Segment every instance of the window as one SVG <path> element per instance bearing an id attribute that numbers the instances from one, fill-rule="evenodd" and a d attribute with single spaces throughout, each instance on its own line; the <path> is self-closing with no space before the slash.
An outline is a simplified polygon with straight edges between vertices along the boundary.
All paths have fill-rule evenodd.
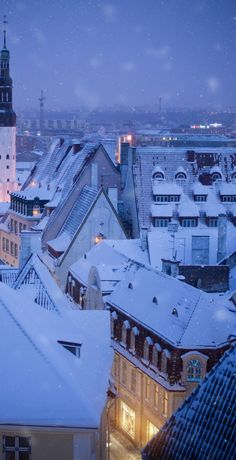
<path id="1" fill-rule="evenodd" d="M 14 221 L 14 232 L 17 236 L 18 232 L 18 222 L 16 221 Z"/>
<path id="2" fill-rule="evenodd" d="M 115 333 L 115 322 L 117 321 L 118 317 L 116 312 L 114 310 L 111 314 L 111 337 L 114 337 Z"/>
<path id="3" fill-rule="evenodd" d="M 128 384 L 127 383 L 127 365 L 125 360 L 123 359 L 121 363 L 121 383 L 124 385 Z"/>
<path id="4" fill-rule="evenodd" d="M 160 430 L 157 427 L 148 420 L 147 423 L 147 442 L 153 438 L 153 436 Z"/>
<path id="5" fill-rule="evenodd" d="M 157 172 L 153 174 L 152 178 L 155 179 L 163 180 L 164 178 L 164 174 L 161 172 Z"/>
<path id="6" fill-rule="evenodd" d="M 200 382 L 202 378 L 202 366 L 199 360 L 195 359 L 191 359 L 187 364 L 187 381 L 192 382 Z"/>
<path id="7" fill-rule="evenodd" d="M 18 258 L 18 248 L 17 244 L 13 245 L 15 246 L 15 258 Z"/>
<path id="8" fill-rule="evenodd" d="M 31 448 L 30 443 L 30 439 L 29 437 L 13 436 L 3 436 L 3 459 L 6 460 L 29 460 L 30 458 Z"/>
<path id="9" fill-rule="evenodd" d="M 143 357 L 144 360 L 148 362 L 149 362 L 149 357 L 150 345 L 154 344 L 153 343 L 152 339 L 150 337 L 146 337 L 144 344 Z"/>
<path id="10" fill-rule="evenodd" d="M 194 200 L 199 202 L 203 202 L 207 201 L 207 195 L 195 195 L 194 198 Z"/>
<path id="11" fill-rule="evenodd" d="M 209 224 L 208 222 L 209 227 L 217 227 L 218 225 L 218 218 L 209 218 Z"/>
<path id="12" fill-rule="evenodd" d="M 183 226 L 181 227 L 196 227 L 197 225 L 197 219 L 191 218 L 185 218 L 187 219 L 182 219 L 181 225 Z"/>
<path id="13" fill-rule="evenodd" d="M 6 252 L 9 253 L 9 241 L 10 240 L 6 239 Z"/>
<path id="14" fill-rule="evenodd" d="M 137 327 L 136 326 L 132 328 L 130 336 L 130 351 L 133 353 L 135 353 L 136 343 L 136 337 L 139 333 L 139 331 Z"/>
<path id="15" fill-rule="evenodd" d="M 216 180 L 221 180 L 222 178 L 221 174 L 217 172 L 213 173 L 211 177 L 213 182 L 218 181 Z"/>
<path id="16" fill-rule="evenodd" d="M 126 347 L 127 343 L 127 331 L 130 327 L 129 321 L 126 320 L 123 322 L 122 331 L 121 344 Z"/>
<path id="17" fill-rule="evenodd" d="M 152 352 L 152 365 L 157 368 L 158 368 L 159 364 L 159 354 L 160 354 L 162 350 L 161 346 L 157 343 L 155 344 L 154 344 Z"/>
<path id="18" fill-rule="evenodd" d="M 122 401 L 121 402 L 121 428 L 128 433 L 129 436 L 134 439 L 135 437 L 135 411 Z"/>
<path id="19" fill-rule="evenodd" d="M 167 227 L 168 225 L 169 219 L 167 218 L 154 218 L 154 223 L 153 221 L 154 227 Z"/>
<path id="20" fill-rule="evenodd" d="M 131 391 L 134 393 L 136 393 L 137 387 L 137 373 L 135 369 L 132 369 L 131 372 Z"/>
<path id="21" fill-rule="evenodd" d="M 33 216 L 36 216 L 40 214 L 40 206 L 38 205 L 34 205 L 33 208 Z"/>
<path id="22" fill-rule="evenodd" d="M 157 409 L 158 408 L 160 395 L 159 389 L 158 385 L 155 385 L 154 396 L 154 405 Z"/>
<path id="23" fill-rule="evenodd" d="M 9 165 L 8 166 L 7 164 L 6 169 L 9 169 Z"/>
<path id="24" fill-rule="evenodd" d="M 178 172 L 177 174 L 176 172 L 175 179 L 178 180 L 186 180 L 187 178 L 186 174 L 183 172 Z"/>
<path id="25" fill-rule="evenodd" d="M 163 394 L 163 399 L 162 412 L 163 416 L 167 418 L 168 414 L 168 394 L 165 390 Z"/>
<path id="26" fill-rule="evenodd" d="M 150 399 L 150 379 L 146 377 L 145 376 L 144 385 L 145 385 L 144 390 L 144 396 L 146 401 L 149 401 Z"/>
<path id="27" fill-rule="evenodd" d="M 12 241 L 10 244 L 10 252 L 11 256 L 14 256 L 14 244 Z"/>
<path id="28" fill-rule="evenodd" d="M 6 241 L 5 237 L 3 237 L 2 242 L 2 249 L 5 253 L 6 249 Z"/>
<path id="29" fill-rule="evenodd" d="M 6 156 L 6 159 L 9 159 L 10 158 L 8 153 Z"/>
<path id="30" fill-rule="evenodd" d="M 78 357 L 79 359 L 80 355 L 81 344 L 73 342 L 62 341 L 58 341 L 58 343 L 77 357 Z"/>

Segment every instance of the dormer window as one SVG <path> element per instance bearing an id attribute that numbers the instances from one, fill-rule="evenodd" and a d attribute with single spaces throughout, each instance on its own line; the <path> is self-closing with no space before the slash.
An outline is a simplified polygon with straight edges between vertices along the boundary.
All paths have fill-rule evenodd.
<path id="1" fill-rule="evenodd" d="M 131 329 L 130 340 L 130 350 L 133 354 L 135 353 L 136 345 L 136 336 L 140 335 L 139 334 L 139 330 L 136 326 Z"/>
<path id="2" fill-rule="evenodd" d="M 156 179 L 163 180 L 164 178 L 164 174 L 160 172 L 155 172 L 157 173 L 154 173 L 152 177 L 154 178 L 152 179 Z"/>
<path id="3" fill-rule="evenodd" d="M 152 339 L 150 337 L 146 337 L 144 344 L 143 357 L 144 361 L 149 362 L 149 355 L 150 347 L 153 343 Z"/>
<path id="4" fill-rule="evenodd" d="M 176 172 L 175 179 L 178 180 L 185 180 L 187 179 L 187 175 L 183 172 L 178 172 L 177 174 Z"/>
<path id="5" fill-rule="evenodd" d="M 200 382 L 202 378 L 202 367 L 201 362 L 197 359 L 193 359 L 187 362 L 187 381 L 192 382 Z"/>
<path id="6" fill-rule="evenodd" d="M 59 341 L 57 342 L 65 348 L 65 349 L 69 351 L 77 357 L 79 358 L 80 356 L 81 344 L 75 342 Z"/>
<path id="7" fill-rule="evenodd" d="M 125 348 L 127 344 L 127 332 L 129 328 L 130 330 L 130 324 L 128 320 L 126 320 L 123 322 L 122 331 L 121 343 Z"/>
<path id="8" fill-rule="evenodd" d="M 33 216 L 36 216 L 40 214 L 40 206 L 38 205 L 34 205 L 33 208 Z"/>
<path id="9" fill-rule="evenodd" d="M 222 175 L 218 172 L 214 172 L 211 176 L 213 182 L 220 180 L 222 180 Z"/>

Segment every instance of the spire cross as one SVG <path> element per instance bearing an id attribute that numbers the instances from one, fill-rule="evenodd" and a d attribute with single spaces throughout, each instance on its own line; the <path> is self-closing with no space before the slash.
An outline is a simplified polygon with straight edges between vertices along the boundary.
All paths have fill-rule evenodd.
<path id="1" fill-rule="evenodd" d="M 5 14 L 3 17 L 3 24 L 4 28 L 3 31 L 4 37 L 4 41 L 3 46 L 5 50 L 6 48 L 6 26 L 8 23 L 6 19 L 6 18 Z"/>

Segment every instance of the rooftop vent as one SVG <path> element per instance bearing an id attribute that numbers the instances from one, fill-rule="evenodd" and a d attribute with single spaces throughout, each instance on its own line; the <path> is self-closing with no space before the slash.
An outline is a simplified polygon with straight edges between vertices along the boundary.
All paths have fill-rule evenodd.
<path id="1" fill-rule="evenodd" d="M 172 313 L 172 315 L 176 316 L 177 318 L 178 316 L 178 312 L 176 308 L 173 308 Z"/>

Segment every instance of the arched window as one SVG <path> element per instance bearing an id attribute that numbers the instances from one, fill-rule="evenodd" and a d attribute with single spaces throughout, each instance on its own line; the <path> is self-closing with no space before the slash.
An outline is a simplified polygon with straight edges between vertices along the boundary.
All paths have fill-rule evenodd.
<path id="1" fill-rule="evenodd" d="M 162 347 L 157 343 L 155 343 L 153 347 L 152 354 L 152 365 L 157 368 L 158 368 L 159 364 L 159 354 L 161 353 L 162 349 Z"/>
<path id="2" fill-rule="evenodd" d="M 213 182 L 218 181 L 216 180 L 220 180 L 222 179 L 222 175 L 218 172 L 214 172 L 211 176 Z"/>
<path id="3" fill-rule="evenodd" d="M 115 322 L 117 321 L 118 317 L 116 312 L 114 310 L 111 314 L 111 337 L 114 337 L 115 335 Z"/>
<path id="4" fill-rule="evenodd" d="M 133 353 L 135 353 L 136 345 L 136 336 L 139 335 L 139 331 L 137 327 L 136 326 L 131 329 L 130 338 L 130 351 Z"/>
<path id="5" fill-rule="evenodd" d="M 160 172 L 155 172 L 152 177 L 153 179 L 157 179 L 162 180 L 164 179 L 164 175 L 163 173 L 159 171 Z"/>
<path id="6" fill-rule="evenodd" d="M 192 382 L 200 382 L 202 378 L 202 365 L 200 361 L 196 359 L 191 359 L 193 360 L 188 361 L 187 366 L 187 381 Z"/>
<path id="7" fill-rule="evenodd" d="M 166 349 L 164 349 L 161 356 L 161 371 L 165 373 L 167 373 L 167 367 L 168 361 L 166 360 L 170 359 L 170 352 Z"/>
<path id="8" fill-rule="evenodd" d="M 178 180 L 186 180 L 187 178 L 186 174 L 183 172 L 179 172 L 175 174 L 175 179 Z"/>
<path id="9" fill-rule="evenodd" d="M 127 330 L 130 329 L 130 325 L 129 321 L 126 320 L 123 322 L 122 331 L 121 344 L 126 347 L 127 343 Z"/>
<path id="10" fill-rule="evenodd" d="M 145 361 L 149 361 L 149 355 L 150 347 L 153 343 L 152 339 L 150 337 L 146 337 L 144 344 L 143 357 L 143 358 Z"/>

